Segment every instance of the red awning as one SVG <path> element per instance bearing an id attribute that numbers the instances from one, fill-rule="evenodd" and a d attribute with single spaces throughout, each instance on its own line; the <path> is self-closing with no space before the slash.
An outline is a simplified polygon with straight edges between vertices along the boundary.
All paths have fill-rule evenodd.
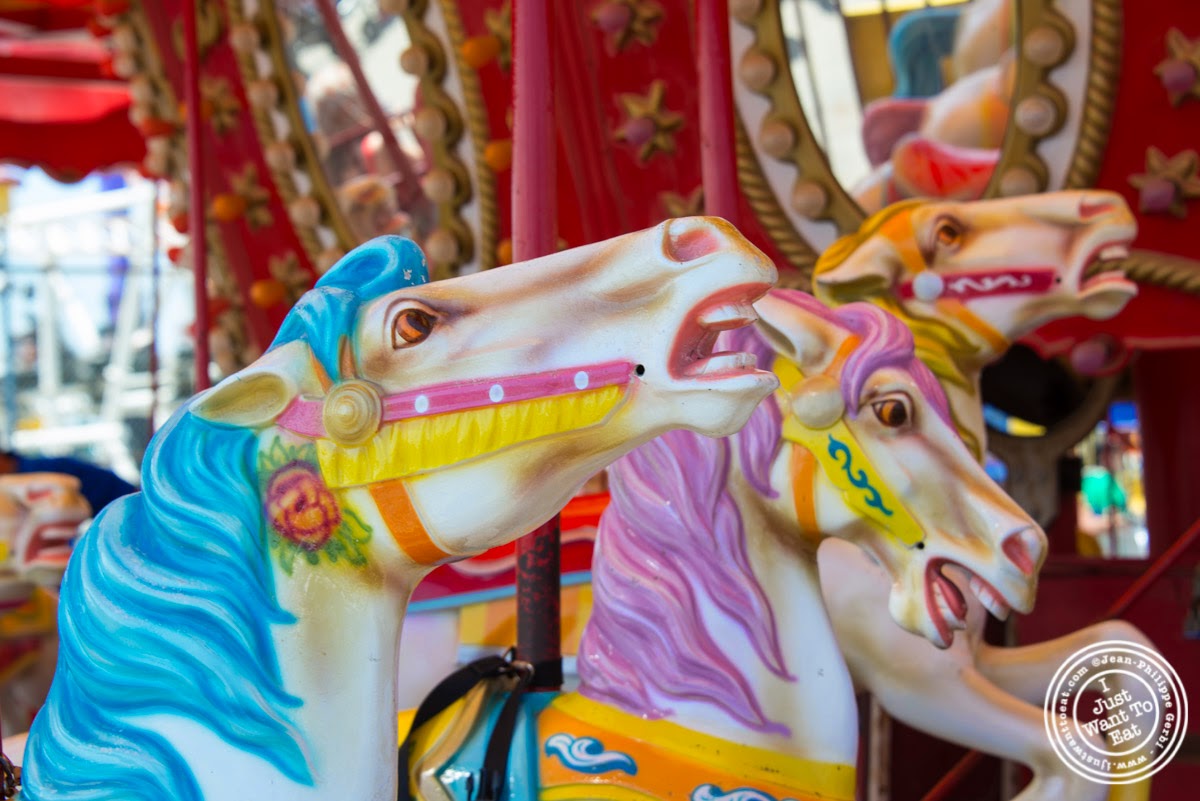
<path id="1" fill-rule="evenodd" d="M 108 70 L 109 52 L 104 45 L 84 30 L 98 6 L 111 6 L 119 0 L 0 0 L 0 160 L 31 166 L 40 166 L 60 180 L 78 180 L 93 171 L 122 163 L 140 163 L 145 153 L 144 139 L 128 119 L 131 100 L 127 84 L 113 79 Z"/>

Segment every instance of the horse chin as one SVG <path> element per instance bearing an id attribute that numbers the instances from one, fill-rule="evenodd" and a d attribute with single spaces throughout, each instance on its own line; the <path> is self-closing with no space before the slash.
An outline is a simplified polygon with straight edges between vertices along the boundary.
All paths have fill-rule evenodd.
<path id="1" fill-rule="evenodd" d="M 1078 296 L 1081 314 L 1093 320 L 1106 320 L 1118 315 L 1138 292 L 1136 284 L 1117 275 L 1106 273 L 1087 281 Z"/>

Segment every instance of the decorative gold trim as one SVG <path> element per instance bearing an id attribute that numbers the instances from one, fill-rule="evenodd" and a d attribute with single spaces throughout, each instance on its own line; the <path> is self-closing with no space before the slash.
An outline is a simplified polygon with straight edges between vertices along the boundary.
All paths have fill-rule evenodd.
<path id="1" fill-rule="evenodd" d="M 796 229 L 781 207 L 764 174 L 750 144 L 741 118 L 737 115 L 735 129 L 737 170 L 742 191 L 760 223 L 772 241 L 792 266 L 796 268 L 797 285 L 792 287 L 810 291 L 812 270 L 815 265 L 818 255 Z"/>
<path id="2" fill-rule="evenodd" d="M 248 104 L 262 149 L 277 141 L 287 141 L 298 150 L 295 169 L 304 172 L 312 183 L 311 196 L 320 204 L 323 218 L 334 233 L 342 250 L 349 250 L 360 243 L 351 231 L 325 173 L 315 145 L 308 132 L 300 110 L 299 97 L 291 76 L 291 69 L 283 51 L 282 36 L 274 0 L 259 0 L 259 12 L 252 21 L 245 16 L 241 0 L 224 0 L 231 26 L 246 23 L 254 25 L 262 36 L 261 49 L 270 55 L 274 75 L 269 78 L 280 90 L 280 102 L 276 109 L 287 116 L 290 131 L 287 140 L 280 140 L 276 135 L 269 110 Z M 290 170 L 281 170 L 268 163 L 268 167 L 286 211 L 300 195 Z M 321 255 L 325 248 L 321 245 L 315 229 L 292 224 L 313 266 L 321 264 Z M 260 78 L 253 54 L 234 51 L 244 88 Z"/>
<path id="3" fill-rule="evenodd" d="M 1128 278 L 1140 283 L 1192 294 L 1200 295 L 1200 261 L 1180 256 L 1150 251 L 1134 250 L 1129 257 L 1121 262 L 1120 268 Z"/>
<path id="4" fill-rule="evenodd" d="M 1068 101 L 1050 79 L 1050 74 L 1071 56 L 1077 46 L 1073 24 L 1053 7 L 1057 0 L 1016 0 L 1016 41 L 1014 45 L 1018 54 L 1017 67 L 1007 126 L 1000 159 L 983 197 L 988 198 L 1045 191 L 1049 184 L 1049 169 L 1036 150 L 1040 142 L 1060 131 L 1068 115 Z M 1034 133 L 1023 130 L 1016 123 L 1018 111 L 1024 101 L 1040 98 L 1051 103 L 1056 115 L 1054 123 L 1045 130 Z M 1025 51 L 1030 35 L 1038 29 L 1047 29 L 1061 36 L 1062 46 L 1056 58 L 1034 63 Z"/>
<path id="5" fill-rule="evenodd" d="M 425 22 L 431 0 L 413 0 L 401 14 L 408 31 L 412 49 L 423 53 L 426 58 L 414 60 L 424 65 L 417 79 L 425 106 L 441 113 L 446 121 L 444 134 L 424 140 L 431 153 L 432 172 L 439 169 L 453 177 L 454 187 L 447 197 L 432 200 L 437 206 L 439 230 L 447 232 L 458 245 L 456 257 L 444 263 L 432 259 L 435 278 L 451 275 L 477 255 L 481 270 L 496 266 L 499 223 L 494 176 L 484 161 L 484 149 L 490 139 L 487 112 L 478 77 L 461 55 L 461 46 L 465 39 L 465 31 L 456 5 L 448 0 L 434 0 L 445 24 L 448 41 L 444 43 Z M 454 63 L 464 95 L 462 111 L 444 87 L 448 66 L 447 47 L 452 48 Z M 461 212 L 474 196 L 478 201 L 479 243 Z M 474 173 L 455 152 L 465 130 L 469 137 L 476 169 Z"/>
<path id="6" fill-rule="evenodd" d="M 1108 141 L 1121 65 L 1123 12 L 1121 0 L 1092 0 L 1092 31 L 1087 83 L 1080 128 L 1070 166 L 1065 179 L 1065 189 L 1079 189 L 1094 186 Z"/>
<path id="7" fill-rule="evenodd" d="M 768 101 L 769 109 L 762 122 L 773 157 L 796 168 L 798 172 L 796 183 L 812 184 L 824 191 L 826 201 L 823 208 L 809 219 L 833 221 L 841 235 L 857 231 L 866 216 L 833 174 L 826 156 L 808 124 L 791 75 L 779 0 L 763 0 L 756 11 L 748 7 L 734 10 L 733 25 L 743 25 L 754 33 L 754 42 L 746 52 L 732 54 L 739 62 L 747 55 L 771 59 L 776 67 L 769 81 L 761 70 L 753 91 Z M 787 221 L 790 232 L 780 226 L 780 220 L 770 215 L 762 217 L 766 205 L 761 201 L 754 207 L 764 226 L 773 230 L 772 238 L 785 254 L 796 254 L 795 266 L 800 269 L 808 268 L 815 256 L 811 246 L 794 227 L 775 197 L 773 209 Z M 745 189 L 774 194 L 765 180 L 765 172 L 748 140 L 747 130 L 739 139 L 739 169 Z"/>
<path id="8" fill-rule="evenodd" d="M 475 191 L 479 206 L 479 228 L 480 246 L 478 256 L 481 269 L 489 269 L 497 265 L 496 251 L 499 226 L 495 178 L 484 157 L 484 150 L 491 138 L 486 105 L 476 71 L 466 63 L 462 53 L 462 46 L 467 39 L 456 0 L 439 0 L 463 93 L 467 130 L 470 135 L 475 167 Z"/>

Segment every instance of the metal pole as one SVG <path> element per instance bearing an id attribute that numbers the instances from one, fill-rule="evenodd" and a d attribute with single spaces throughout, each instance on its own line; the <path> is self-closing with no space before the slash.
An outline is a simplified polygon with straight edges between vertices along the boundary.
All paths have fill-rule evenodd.
<path id="1" fill-rule="evenodd" d="M 427 202 L 424 194 L 419 185 L 419 180 L 411 161 L 400 147 L 385 112 L 371 88 L 353 44 L 349 40 L 341 24 L 341 19 L 336 7 L 336 0 L 316 0 L 316 6 L 322 18 L 334 49 L 339 57 L 350 71 L 373 127 L 381 134 L 385 151 L 402 180 L 402 193 L 399 199 L 406 211 L 412 211 Z"/>
<path id="2" fill-rule="evenodd" d="M 183 5 L 185 102 L 188 112 L 186 118 L 186 132 L 188 144 L 189 192 L 189 230 L 191 238 L 195 292 L 195 392 L 210 388 L 209 368 L 210 359 L 209 334 L 210 323 L 207 296 L 207 239 L 204 158 L 203 154 L 199 51 L 197 29 L 198 4 L 204 0 L 186 0 Z"/>
<path id="3" fill-rule="evenodd" d="M 551 37 L 551 0 L 514 0 L 513 45 L 514 143 L 512 199 L 514 260 L 522 261 L 553 253 L 557 242 L 556 165 L 557 147 L 554 122 L 553 77 L 553 41 Z M 560 531 L 558 515 L 537 530 L 517 541 L 518 656 L 534 665 L 535 673 L 531 689 L 556 690 L 562 685 L 560 610 Z"/>
<path id="4" fill-rule="evenodd" d="M 700 0 L 697 4 L 697 51 L 699 82 L 701 161 L 705 210 L 707 214 L 718 216 L 737 224 L 739 193 L 736 164 L 728 7 L 726 0 Z"/>

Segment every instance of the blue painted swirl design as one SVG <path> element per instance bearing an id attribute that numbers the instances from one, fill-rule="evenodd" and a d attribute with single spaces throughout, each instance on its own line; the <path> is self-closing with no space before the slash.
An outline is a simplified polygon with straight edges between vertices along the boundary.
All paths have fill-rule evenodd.
<path id="1" fill-rule="evenodd" d="M 869 507 L 877 509 L 886 516 L 893 516 L 893 511 L 884 505 L 879 491 L 871 485 L 870 480 L 865 471 L 853 469 L 852 461 L 853 457 L 850 448 L 830 434 L 829 441 L 828 453 L 842 468 L 850 482 L 854 487 L 864 490 L 865 504 Z M 844 455 L 844 462 L 840 457 Z"/>
<path id="2" fill-rule="evenodd" d="M 767 793 L 751 788 L 737 788 L 726 793 L 714 784 L 705 784 L 697 787 L 691 792 L 690 801 L 795 801 L 791 799 L 778 799 Z"/>
<path id="3" fill-rule="evenodd" d="M 629 755 L 615 751 L 606 751 L 600 741 L 591 737 L 577 737 L 564 733 L 558 733 L 548 738 L 545 744 L 545 750 L 548 756 L 557 756 L 566 767 L 584 773 L 594 775 L 615 771 L 621 771 L 636 777 L 638 769 L 635 760 Z"/>

